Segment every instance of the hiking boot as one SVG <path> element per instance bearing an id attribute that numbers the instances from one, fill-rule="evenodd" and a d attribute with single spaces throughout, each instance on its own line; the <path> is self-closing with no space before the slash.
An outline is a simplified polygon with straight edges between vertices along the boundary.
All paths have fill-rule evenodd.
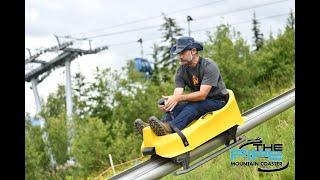
<path id="1" fill-rule="evenodd" d="M 173 132 L 168 122 L 162 122 L 158 120 L 155 116 L 153 116 L 149 118 L 149 124 L 154 133 L 158 136 L 161 136 L 169 134 Z"/>
<path id="2" fill-rule="evenodd" d="M 139 134 L 143 135 L 143 129 L 148 126 L 148 124 L 144 122 L 140 119 L 139 118 L 134 121 L 134 125 L 136 129 L 139 133 Z"/>

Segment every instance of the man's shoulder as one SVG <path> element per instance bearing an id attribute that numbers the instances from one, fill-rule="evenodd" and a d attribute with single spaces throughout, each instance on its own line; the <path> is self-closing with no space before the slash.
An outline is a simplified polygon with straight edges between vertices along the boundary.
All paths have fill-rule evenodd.
<path id="1" fill-rule="evenodd" d="M 217 65 L 214 60 L 207 58 L 202 58 L 203 63 L 202 64 L 203 66 L 208 67 L 217 67 Z"/>
<path id="2" fill-rule="evenodd" d="M 203 60 L 205 64 L 215 64 L 216 63 L 213 59 L 207 58 L 202 58 L 204 57 L 200 58 Z"/>

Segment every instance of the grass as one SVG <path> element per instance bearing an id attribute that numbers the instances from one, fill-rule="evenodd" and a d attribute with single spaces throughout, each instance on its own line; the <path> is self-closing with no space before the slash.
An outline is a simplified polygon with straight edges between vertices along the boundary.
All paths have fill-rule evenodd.
<path id="1" fill-rule="evenodd" d="M 287 110 L 268 120 L 264 123 L 245 134 L 248 139 L 254 139 L 260 136 L 264 144 L 283 144 L 283 165 L 289 161 L 289 167 L 281 171 L 275 172 L 261 172 L 257 171 L 258 166 L 231 166 L 230 153 L 229 151 L 201 166 L 187 174 L 176 176 L 171 174 L 161 179 L 166 180 L 184 180 L 188 179 L 193 180 L 202 179 L 220 179 L 237 180 L 241 179 L 246 180 L 256 180 L 258 179 L 267 180 L 284 179 L 282 180 L 290 179 L 294 179 L 295 166 L 294 154 L 295 140 L 294 133 L 295 135 L 294 121 L 295 107 L 293 106 Z M 264 95 L 255 100 L 255 104 L 257 105 L 269 99 L 278 95 L 279 91 L 277 93 Z M 282 93 L 288 89 L 281 91 Z"/>

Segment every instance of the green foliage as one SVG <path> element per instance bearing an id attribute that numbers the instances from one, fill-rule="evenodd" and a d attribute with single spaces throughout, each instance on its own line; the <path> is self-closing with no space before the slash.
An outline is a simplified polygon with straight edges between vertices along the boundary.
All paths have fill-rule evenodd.
<path id="1" fill-rule="evenodd" d="M 105 167 L 107 163 L 108 151 L 108 146 L 110 146 L 109 133 L 110 128 L 110 124 L 104 124 L 101 119 L 95 118 L 90 118 L 86 121 L 82 121 L 82 123 L 77 124 L 73 142 L 71 150 L 72 154 L 80 165 L 85 175 L 86 174 L 91 171 L 93 171 L 102 167 Z"/>
<path id="2" fill-rule="evenodd" d="M 115 109 L 113 118 L 117 120 L 126 122 L 127 126 L 128 133 L 133 133 L 133 122 L 136 118 L 140 118 L 146 121 L 150 116 L 154 115 L 160 118 L 161 117 L 161 113 L 158 108 L 156 103 L 163 95 L 167 95 L 172 92 L 173 92 L 173 88 L 172 84 L 166 83 L 162 83 L 161 86 L 155 86 L 152 82 L 148 82 L 143 84 L 139 84 L 143 87 L 136 89 L 136 93 L 133 95 L 125 95 L 119 92 L 115 98 L 119 102 L 121 102 Z"/>
<path id="3" fill-rule="evenodd" d="M 287 27 L 283 34 L 279 34 L 275 40 L 267 41 L 263 49 L 253 56 L 257 65 L 256 64 L 256 69 L 257 75 L 254 80 L 255 84 L 259 84 L 263 87 L 269 88 L 270 94 L 273 87 L 283 87 L 294 84 L 295 54 L 295 41 L 294 36 L 296 31 Z"/>
<path id="4" fill-rule="evenodd" d="M 41 116 L 45 119 L 46 119 L 49 117 L 58 117 L 61 113 L 65 111 L 66 107 L 65 96 L 65 86 L 63 85 L 58 84 L 58 87 L 57 92 L 49 94 L 48 98 L 46 103 L 42 105 L 42 110 L 40 113 Z"/>
<path id="5" fill-rule="evenodd" d="M 220 25 L 213 34 L 209 34 L 209 41 L 204 44 L 204 48 L 203 57 L 204 57 L 214 60 L 218 65 L 224 81 L 228 89 L 230 89 L 234 91 L 239 103 L 240 109 L 244 110 L 252 107 L 253 103 L 252 98 L 266 89 L 271 93 L 273 88 L 278 88 L 292 86 L 294 82 L 294 60 L 295 56 L 294 37 L 294 29 L 286 28 L 283 34 L 279 34 L 277 38 L 265 41 L 264 47 L 257 52 L 250 52 L 249 46 L 241 37 L 239 32 L 231 31 L 231 27 L 228 25 Z"/>
<path id="6" fill-rule="evenodd" d="M 227 88 L 233 90 L 236 96 L 240 106 L 242 110 L 243 109 L 251 107 L 252 103 L 250 99 L 254 93 L 254 85 L 252 79 L 254 76 L 254 71 L 252 71 L 254 67 L 250 54 L 249 47 L 243 38 L 240 37 L 240 33 L 235 31 L 236 30 L 231 31 L 231 27 L 228 25 L 219 25 L 213 35 L 209 33 L 209 41 L 204 44 L 204 50 L 202 56 L 215 61 L 219 67 L 222 78 L 225 83 Z"/>
<path id="7" fill-rule="evenodd" d="M 129 88 L 130 84 L 133 84 L 137 82 L 145 82 L 144 73 L 136 71 L 135 67 L 134 62 L 135 61 L 131 60 L 127 63 L 127 66 L 121 69 L 127 74 L 127 78 L 121 79 L 120 78 L 121 85 Z M 121 74 L 116 75 L 119 77 L 120 75 Z"/>
<path id="8" fill-rule="evenodd" d="M 51 149 L 57 163 L 57 165 L 61 165 L 65 163 L 69 158 L 67 150 L 68 146 L 68 131 L 65 112 L 64 110 L 58 117 L 48 117 L 46 120 L 45 128 L 44 129 L 48 134 L 48 141 L 50 145 Z"/>
<path id="9" fill-rule="evenodd" d="M 30 119 L 26 119 L 25 122 L 26 129 L 25 140 L 25 161 L 26 179 L 45 179 L 45 178 L 48 173 L 50 162 L 49 156 L 47 153 L 46 145 L 43 141 L 42 136 L 42 131 L 40 127 L 38 126 L 32 126 L 31 123 Z"/>
<path id="10" fill-rule="evenodd" d="M 137 139 L 137 135 L 132 133 L 128 135 L 125 134 L 127 125 L 125 122 L 121 121 L 117 121 L 113 124 L 113 128 L 111 129 L 110 130 L 113 135 L 110 145 L 108 148 L 108 153 L 112 154 L 112 158 L 115 163 L 122 163 L 140 156 L 140 148 L 142 141 L 141 137 Z"/>
<path id="11" fill-rule="evenodd" d="M 110 69 L 104 69 L 100 70 L 97 66 L 96 71 L 96 73 L 94 78 L 94 82 L 89 84 L 90 96 L 88 100 L 90 104 L 89 109 L 90 116 L 99 118 L 105 122 L 109 120 L 112 114 L 111 106 L 112 106 L 113 101 L 111 97 L 112 91 L 116 91 L 115 90 L 111 88 L 115 87 L 113 86 L 115 75 L 110 72 Z"/>

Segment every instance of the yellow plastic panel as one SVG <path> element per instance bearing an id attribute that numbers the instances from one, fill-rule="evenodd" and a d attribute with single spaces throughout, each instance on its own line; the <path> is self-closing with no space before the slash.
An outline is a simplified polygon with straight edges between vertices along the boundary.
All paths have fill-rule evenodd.
<path id="1" fill-rule="evenodd" d="M 243 124 L 244 121 L 236 101 L 233 91 L 228 90 L 229 94 L 229 99 L 226 105 L 222 108 L 216 111 L 213 111 L 212 114 L 207 114 L 194 121 L 181 131 L 186 137 L 189 143 L 189 146 L 185 147 L 182 142 L 180 136 L 176 133 L 169 134 L 164 136 L 156 136 L 149 126 L 143 129 L 143 138 L 144 140 L 141 146 L 141 150 L 145 147 L 155 147 L 156 154 L 163 157 L 167 158 L 171 158 L 184 153 L 192 150 L 225 131 L 234 126 Z"/>

